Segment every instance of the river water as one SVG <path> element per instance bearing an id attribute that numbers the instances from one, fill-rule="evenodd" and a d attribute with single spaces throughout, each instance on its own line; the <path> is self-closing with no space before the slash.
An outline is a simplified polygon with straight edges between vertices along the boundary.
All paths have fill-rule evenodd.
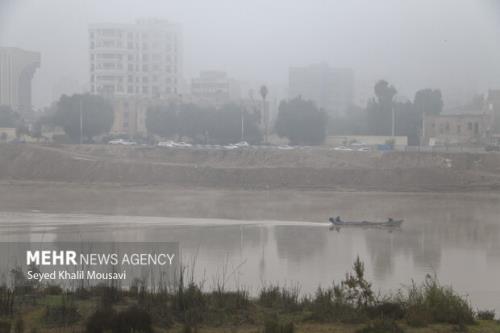
<path id="1" fill-rule="evenodd" d="M 467 295 L 476 308 L 500 310 L 500 207 L 497 197 L 468 195 L 448 197 L 437 195 L 424 197 L 406 198 L 407 203 L 391 208 L 392 217 L 406 219 L 400 230 L 353 228 L 331 229 L 326 221 L 296 221 L 171 218 L 81 214 L 49 214 L 38 212 L 0 212 L 0 242 L 14 242 L 121 241 L 165 241 L 179 243 L 184 265 L 194 268 L 195 279 L 203 281 L 206 288 L 212 288 L 217 281 L 225 281 L 226 288 L 243 287 L 255 294 L 260 287 L 275 283 L 299 288 L 303 294 L 312 293 L 319 285 L 326 286 L 343 278 L 357 256 L 365 263 L 367 278 L 372 281 L 375 289 L 383 292 L 394 291 L 414 280 L 421 283 L 427 274 L 436 275 L 442 284 L 450 284 L 462 294 Z M 341 211 L 354 217 L 366 218 L 372 202 L 360 201 L 358 205 Z"/>

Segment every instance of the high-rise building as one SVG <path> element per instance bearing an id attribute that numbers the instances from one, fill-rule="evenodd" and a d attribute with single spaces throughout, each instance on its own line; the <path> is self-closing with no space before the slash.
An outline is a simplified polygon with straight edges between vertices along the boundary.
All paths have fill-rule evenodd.
<path id="1" fill-rule="evenodd" d="M 36 70 L 40 65 L 40 53 L 23 50 L 18 48 L 6 47 L 0 47 L 0 105 L 5 105 L 9 106 L 14 110 L 22 113 L 31 111 L 32 105 L 31 81 Z"/>
<path id="2" fill-rule="evenodd" d="M 348 108 L 353 103 L 354 87 L 354 75 L 352 69 L 344 68 L 332 68 L 324 63 L 319 64 L 315 64 L 303 67 L 291 67 L 289 70 L 289 98 L 295 98 L 300 96 L 304 99 L 312 100 L 318 108 L 322 109 L 330 115 L 336 116 L 344 114 Z"/>
<path id="3" fill-rule="evenodd" d="M 134 135 L 145 131 L 144 125 L 147 106 L 154 101 L 176 98 L 179 94 L 182 81 L 181 31 L 178 25 L 165 20 L 153 19 L 142 19 L 133 24 L 117 24 L 113 23 L 93 24 L 89 26 L 90 70 L 90 93 L 111 97 L 115 110 L 115 123 L 113 127 L 113 132 Z"/>
<path id="4" fill-rule="evenodd" d="M 132 96 L 155 98 L 167 98 L 178 93 L 181 80 L 181 35 L 179 26 L 164 20 L 149 19 L 145 20 L 139 20 L 134 24 L 94 24 L 89 27 L 90 47 L 90 92 L 107 95 Z"/>

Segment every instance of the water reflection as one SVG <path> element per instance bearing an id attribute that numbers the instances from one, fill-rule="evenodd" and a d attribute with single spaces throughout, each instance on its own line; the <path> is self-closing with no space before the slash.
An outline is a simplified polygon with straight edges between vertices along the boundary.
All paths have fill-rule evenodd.
<path id="1" fill-rule="evenodd" d="M 277 282 L 290 285 L 299 283 L 303 293 L 314 292 L 318 285 L 329 285 L 334 280 L 341 280 L 358 254 L 366 265 L 368 278 L 373 280 L 375 286 L 383 290 L 393 290 L 414 279 L 421 281 L 427 273 L 436 274 L 442 282 L 451 284 L 459 290 L 470 295 L 471 301 L 482 308 L 494 308 L 500 311 L 500 287 L 497 283 L 500 278 L 500 224 L 498 220 L 500 209 L 497 200 L 474 200 L 469 196 L 461 200 L 440 200 L 438 196 L 431 195 L 418 198 L 418 205 L 409 198 L 395 198 L 390 215 L 396 217 L 405 217 L 405 222 L 401 230 L 343 228 L 338 231 L 331 231 L 326 223 L 184 219 L 168 218 L 71 215 L 25 214 L 0 214 L 0 241 L 22 241 L 26 242 L 47 241 L 152 241 L 179 242 L 184 263 L 194 265 L 193 273 L 196 279 L 205 281 L 208 288 L 222 278 L 228 287 L 243 286 L 254 292 L 264 284 Z M 372 209 L 377 217 L 383 216 L 382 209 L 372 203 L 361 209 L 346 208 L 342 215 L 357 218 L 366 218 L 368 210 Z"/>

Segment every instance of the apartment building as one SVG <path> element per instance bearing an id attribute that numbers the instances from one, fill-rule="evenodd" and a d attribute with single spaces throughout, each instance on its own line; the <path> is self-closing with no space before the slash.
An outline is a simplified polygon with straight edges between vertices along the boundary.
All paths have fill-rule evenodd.
<path id="1" fill-rule="evenodd" d="M 181 32 L 179 26 L 166 20 L 154 19 L 142 19 L 133 24 L 120 24 L 114 23 L 92 24 L 89 28 L 90 88 L 91 93 L 103 95 L 111 99 L 115 108 L 115 123 L 112 128 L 115 133 L 133 135 L 144 132 L 145 114 L 149 102 L 172 99 L 179 95 L 182 78 L 182 55 Z"/>
<path id="2" fill-rule="evenodd" d="M 14 110 L 21 113 L 29 113 L 32 108 L 32 88 L 31 83 L 36 69 L 40 67 L 40 53 L 36 52 L 28 51 L 12 47 L 0 47 L 0 105 L 5 105 L 9 106 Z"/>
<path id="3" fill-rule="evenodd" d="M 354 93 L 354 74 L 352 69 L 344 68 L 333 68 L 324 63 L 319 64 L 315 64 L 303 67 L 291 67 L 289 70 L 289 98 L 292 99 L 300 96 L 304 99 L 311 100 L 315 103 L 318 108 L 322 109 L 332 116 L 339 116 L 345 114 L 349 106 L 353 103 Z"/>

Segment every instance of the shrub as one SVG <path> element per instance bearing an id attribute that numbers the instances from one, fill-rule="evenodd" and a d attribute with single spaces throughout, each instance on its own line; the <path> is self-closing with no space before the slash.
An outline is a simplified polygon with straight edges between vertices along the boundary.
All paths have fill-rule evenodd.
<path id="1" fill-rule="evenodd" d="M 10 289 L 6 287 L 2 286 L 1 288 L 0 286 L 0 316 L 8 316 L 13 314 L 14 305 L 15 297 L 15 293 Z"/>
<path id="2" fill-rule="evenodd" d="M 184 323 L 196 326 L 203 321 L 203 317 L 207 309 L 205 297 L 200 288 L 193 283 L 190 283 L 186 289 L 181 283 L 173 297 L 173 309 L 174 313 L 179 320 Z"/>
<path id="3" fill-rule="evenodd" d="M 210 294 L 210 298 L 216 308 L 220 308 L 226 311 L 234 312 L 239 310 L 246 309 L 250 303 L 249 295 L 246 290 L 226 291 L 220 289 Z"/>
<path id="4" fill-rule="evenodd" d="M 372 306 L 367 309 L 368 313 L 371 318 L 387 318 L 397 320 L 404 318 L 405 314 L 405 310 L 402 304 L 397 302 L 391 301 L 386 300 L 378 303 Z"/>
<path id="5" fill-rule="evenodd" d="M 268 287 L 264 287 L 260 290 L 258 301 L 260 305 L 271 308 L 278 308 L 282 309 L 286 311 L 295 311 L 300 310 L 301 306 L 299 299 L 299 288 L 293 288 L 289 289 L 285 288 L 281 288 L 278 286 L 270 286 Z"/>
<path id="6" fill-rule="evenodd" d="M 62 299 L 62 303 L 57 305 L 47 305 L 45 308 L 43 319 L 45 323 L 50 326 L 65 326 L 74 323 L 80 319 L 80 315 L 78 312 L 77 308 L 72 301 L 68 301 L 65 296 Z"/>
<path id="7" fill-rule="evenodd" d="M 87 319 L 85 327 L 86 327 L 86 333 L 101 333 L 111 330 L 113 325 L 113 321 L 117 314 L 110 308 L 105 308 L 103 309 L 98 309 Z"/>
<path id="8" fill-rule="evenodd" d="M 44 293 L 47 295 L 61 295 L 63 292 L 62 288 L 60 286 L 56 285 L 49 285 L 44 289 Z"/>
<path id="9" fill-rule="evenodd" d="M 495 318 L 495 310 L 481 310 L 477 312 L 477 319 L 482 320 L 494 320 Z"/>
<path id="10" fill-rule="evenodd" d="M 101 333 L 110 331 L 114 333 L 127 333 L 131 332 L 142 333 L 152 333 L 152 319 L 148 312 L 135 306 L 132 306 L 127 309 L 118 313 L 111 309 L 99 309 L 88 318 L 86 324 L 86 333 Z"/>
<path id="11" fill-rule="evenodd" d="M 24 322 L 22 318 L 20 317 L 18 317 L 15 322 L 14 325 L 14 332 L 17 333 L 23 333 L 25 328 L 24 326 Z"/>
<path id="12" fill-rule="evenodd" d="M 375 298 L 370 283 L 364 278 L 364 265 L 358 257 L 354 263 L 352 273 L 348 273 L 343 281 L 339 284 L 334 284 L 332 288 L 326 289 L 319 288 L 316 293 L 314 298 L 311 303 L 312 319 L 319 321 L 339 321 L 353 323 L 358 323 L 366 320 L 369 309 L 375 305 Z"/>
<path id="13" fill-rule="evenodd" d="M 0 333 L 10 333 L 11 331 L 11 323 L 9 321 L 1 320 L 0 321 Z"/>
<path id="14" fill-rule="evenodd" d="M 265 322 L 264 327 L 264 333 L 294 333 L 295 329 L 293 322 L 281 323 L 276 319 L 270 319 Z"/>
<path id="15" fill-rule="evenodd" d="M 406 309 L 405 314 L 405 319 L 408 325 L 414 327 L 425 327 L 433 321 L 431 313 L 423 306 L 411 306 Z"/>
<path id="16" fill-rule="evenodd" d="M 457 294 L 451 287 L 441 286 L 435 277 L 427 276 L 425 281 L 421 286 L 417 286 L 413 283 L 407 290 L 407 295 L 400 300 L 405 305 L 406 318 L 409 325 L 416 326 L 420 326 L 428 324 L 429 322 L 455 324 L 455 325 L 470 324 L 474 323 L 474 313 L 468 301 L 463 297 Z"/>
<path id="17" fill-rule="evenodd" d="M 113 333 L 126 333 L 130 332 L 141 333 L 152 333 L 152 322 L 150 314 L 144 310 L 136 306 L 132 306 L 127 309 L 123 311 L 118 313 L 113 321 L 113 325 L 112 330 Z"/>
<path id="18" fill-rule="evenodd" d="M 174 319 L 172 314 L 172 310 L 170 306 L 171 301 L 172 297 L 167 292 L 161 291 L 163 292 L 152 293 L 146 292 L 145 289 L 141 288 L 139 294 L 138 301 L 138 305 L 140 306 L 150 314 L 154 322 L 163 327 L 170 327 L 174 323 Z"/>
<path id="19" fill-rule="evenodd" d="M 310 307 L 311 314 L 310 319 L 321 322 L 338 322 L 336 321 L 351 323 L 356 323 L 364 321 L 366 317 L 365 313 L 356 308 L 352 305 L 346 302 L 345 298 L 343 297 L 342 290 L 339 286 L 333 286 L 335 287 L 325 289 L 319 288 L 311 302 Z"/>
<path id="20" fill-rule="evenodd" d="M 347 273 L 345 279 L 341 283 L 340 289 L 342 293 L 341 296 L 349 303 L 353 305 L 358 308 L 365 308 L 371 305 L 375 302 L 374 294 L 371 287 L 371 283 L 366 280 L 364 276 L 365 268 L 364 270 L 364 265 L 358 257 L 357 257 L 353 265 L 353 273 Z"/>

